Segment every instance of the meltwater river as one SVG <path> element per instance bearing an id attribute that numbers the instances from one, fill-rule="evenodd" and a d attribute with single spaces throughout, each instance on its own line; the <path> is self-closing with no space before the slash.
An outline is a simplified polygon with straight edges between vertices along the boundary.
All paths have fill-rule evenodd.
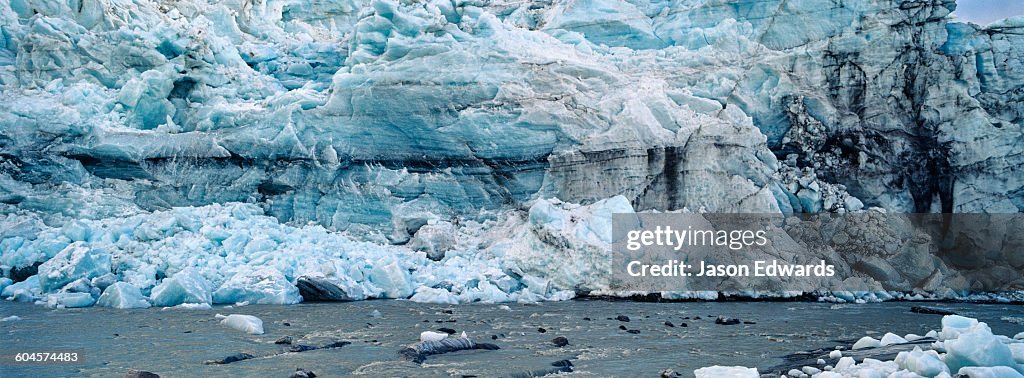
<path id="1" fill-rule="evenodd" d="M 0 348 L 5 352 L 78 350 L 84 360 L 65 365 L 0 365 L 1 377 L 95 376 L 120 378 L 130 369 L 150 371 L 165 377 L 287 377 L 299 367 L 313 371 L 319 376 L 528 376 L 552 370 L 554 361 L 570 360 L 577 376 L 658 376 L 667 368 L 691 377 L 693 369 L 713 365 L 740 365 L 767 368 L 784 363 L 783 356 L 796 352 L 849 344 L 866 335 L 878 338 L 886 332 L 923 334 L 939 327 L 941 316 L 913 313 L 908 310 L 919 303 L 895 302 L 855 305 L 803 302 L 711 302 L 649 303 L 622 301 L 582 300 L 534 304 L 496 304 L 438 305 L 391 300 L 340 303 L 310 303 L 291 306 L 250 306 L 201 310 L 170 309 L 122 310 L 95 308 L 54 310 L 31 304 L 0 302 L 0 318 L 15 315 L 22 319 L 0 322 Z M 420 364 L 403 360 L 397 351 L 417 341 L 420 332 L 443 327 L 466 333 L 474 341 L 495 343 L 501 350 L 472 350 L 432 356 Z M 997 304 L 927 303 L 931 307 L 949 310 L 987 322 L 996 334 L 1013 335 L 1024 330 L 1024 306 Z M 216 314 L 252 314 L 264 320 L 265 335 L 249 335 L 217 323 Z M 290 346 L 273 343 L 289 335 L 294 345 L 320 346 L 339 341 L 351 342 L 342 347 L 284 354 Z M 258 357 L 221 366 L 203 363 L 244 352 Z M 719 315 L 746 321 L 731 326 L 714 323 Z M 560 348 L 550 341 L 561 335 L 570 343 Z M 616 319 L 621 314 L 630 321 Z"/>

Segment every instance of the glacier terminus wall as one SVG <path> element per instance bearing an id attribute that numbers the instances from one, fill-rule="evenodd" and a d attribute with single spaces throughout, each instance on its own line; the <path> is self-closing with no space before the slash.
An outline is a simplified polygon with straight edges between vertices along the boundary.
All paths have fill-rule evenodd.
<path id="1" fill-rule="evenodd" d="M 1017 213 L 1024 209 L 1024 17 L 1009 18 L 984 27 L 953 20 L 954 0 L 654 0 L 344 0 L 176 0 L 14 0 L 0 3 L 0 267 L 10 283 L 3 296 L 42 301 L 55 293 L 96 292 L 122 280 L 147 297 L 178 275 L 212 294 L 167 302 L 225 302 L 243 298 L 289 304 L 299 300 L 293 286 L 299 277 L 325 277 L 355 298 L 384 297 L 441 301 L 557 299 L 603 288 L 586 273 L 602 267 L 600 257 L 562 268 L 550 265 L 567 257 L 607 252 L 611 212 L 660 211 L 794 213 L 881 211 Z M 270 288 L 248 294 L 242 287 Z"/>

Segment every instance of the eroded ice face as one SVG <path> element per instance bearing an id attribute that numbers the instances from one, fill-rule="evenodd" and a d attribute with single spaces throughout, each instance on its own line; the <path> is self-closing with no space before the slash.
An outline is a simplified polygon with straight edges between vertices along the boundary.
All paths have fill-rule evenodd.
<path id="1" fill-rule="evenodd" d="M 557 212 L 575 212 L 571 203 L 591 204 L 589 209 L 676 210 L 785 213 L 858 210 L 875 206 L 893 211 L 1017 212 L 1024 201 L 1020 131 L 1020 22 L 1012 20 L 986 29 L 948 21 L 953 2 L 920 3 L 801 1 L 556 1 L 548 4 L 363 1 L 240 4 L 193 0 L 169 4 L 139 0 L 101 6 L 28 1 L 0 4 L 0 210 L 5 215 L 0 262 L 8 273 L 54 258 L 74 242 L 98 255 L 112 255 L 110 271 L 154 300 L 154 289 L 164 304 L 239 300 L 289 304 L 298 298 L 284 283 L 314 272 L 337 282 L 350 297 L 409 297 L 433 301 L 556 299 L 603 287 L 591 274 L 603 252 L 599 219 L 589 220 L 594 230 L 566 222 L 554 230 L 524 210 L 558 202 Z M 102 258 L 96 265 L 69 264 L 70 274 L 19 286 L 9 295 L 32 301 L 84 277 L 90 293 L 105 284 Z M 239 275 L 242 271 L 266 266 L 281 274 Z M 584 262 L 562 268 L 566 256 L 587 256 Z M 197 279 L 173 278 L 192 267 Z"/>

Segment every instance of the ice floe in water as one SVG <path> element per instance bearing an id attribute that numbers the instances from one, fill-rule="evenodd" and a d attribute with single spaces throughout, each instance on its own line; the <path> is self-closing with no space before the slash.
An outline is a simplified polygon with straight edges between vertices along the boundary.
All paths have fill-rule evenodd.
<path id="1" fill-rule="evenodd" d="M 696 369 L 694 372 L 696 378 L 759 378 L 760 376 L 756 368 L 717 366 Z"/>
<path id="2" fill-rule="evenodd" d="M 852 357 L 844 357 L 841 352 L 835 351 L 828 355 L 834 364 L 824 370 L 809 366 L 791 370 L 786 375 L 792 377 L 840 378 L 847 377 L 926 377 L 1011 378 L 1024 376 L 1024 341 L 992 333 L 988 325 L 975 319 L 956 315 L 947 315 L 942 318 L 940 331 L 930 331 L 928 337 L 937 337 L 937 343 L 915 346 L 912 350 L 899 352 L 893 360 L 886 361 L 865 357 L 859 363 Z M 727 374 L 744 374 L 738 367 L 716 366 L 695 370 L 696 377 L 745 376 Z M 866 343 L 861 340 L 857 344 L 872 344 L 857 349 L 877 348 L 886 345 L 897 345 L 901 343 L 894 334 L 888 332 L 883 339 L 892 343 L 882 343 L 875 339 Z M 752 377 L 758 377 L 757 371 L 753 370 Z"/>
<path id="3" fill-rule="evenodd" d="M 262 320 L 254 316 L 238 314 L 225 315 L 217 314 L 215 318 L 219 319 L 221 324 L 240 331 L 255 335 L 259 335 L 264 333 L 263 323 Z"/>

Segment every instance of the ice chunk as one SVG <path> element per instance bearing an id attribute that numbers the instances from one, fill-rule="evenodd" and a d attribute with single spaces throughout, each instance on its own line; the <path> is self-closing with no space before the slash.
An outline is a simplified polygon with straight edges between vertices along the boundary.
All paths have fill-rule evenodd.
<path id="1" fill-rule="evenodd" d="M 410 299 L 411 301 L 421 303 L 453 304 L 458 304 L 459 302 L 457 297 L 447 290 L 427 287 L 417 287 L 415 294 Z"/>
<path id="2" fill-rule="evenodd" d="M 277 269 L 266 267 L 255 268 L 237 273 L 221 285 L 212 295 L 213 303 L 227 303 L 248 302 L 254 304 L 294 304 L 302 301 L 299 290 L 286 279 Z"/>
<path id="3" fill-rule="evenodd" d="M 985 323 L 980 323 L 973 319 L 951 319 L 948 323 L 946 319 L 956 315 L 950 315 L 943 318 L 944 328 L 942 334 L 947 335 L 954 330 L 959 333 L 956 338 L 944 340 L 944 345 L 947 353 L 944 358 L 945 363 L 949 366 L 950 371 L 958 371 L 961 367 L 974 366 L 988 367 L 999 366 L 1007 366 L 1017 368 L 1011 350 L 996 337 Z M 969 327 L 964 330 L 963 326 Z"/>
<path id="4" fill-rule="evenodd" d="M 71 293 L 65 292 L 63 293 L 48 294 L 46 298 L 46 306 L 53 308 L 75 308 L 92 306 L 96 301 L 90 293 Z"/>
<path id="5" fill-rule="evenodd" d="M 0 293 L 0 296 L 21 302 L 34 302 L 41 294 L 38 275 L 34 275 L 22 281 L 12 284 L 3 289 Z"/>
<path id="6" fill-rule="evenodd" d="M 9 316 L 2 318 L 0 318 L 0 322 L 5 322 L 16 321 L 21 320 L 21 318 L 17 316 L 11 315 L 13 316 Z"/>
<path id="7" fill-rule="evenodd" d="M 756 368 L 751 368 L 736 366 L 713 366 L 694 370 L 695 378 L 759 378 L 760 374 Z"/>
<path id="8" fill-rule="evenodd" d="M 856 364 L 855 360 L 851 357 L 841 357 L 839 361 L 836 364 L 834 368 L 836 370 L 844 370 L 854 366 Z"/>
<path id="9" fill-rule="evenodd" d="M 1010 367 L 1002 366 L 998 366 L 994 367 L 964 367 L 959 369 L 957 377 L 964 376 L 968 378 L 1024 378 L 1024 375 Z"/>
<path id="10" fill-rule="evenodd" d="M 1014 361 L 1019 364 L 1024 364 L 1024 343 L 1015 342 L 1007 345 L 1011 351 Z"/>
<path id="11" fill-rule="evenodd" d="M 832 359 L 837 359 L 842 358 L 842 352 L 839 350 L 834 350 L 829 353 L 829 358 Z"/>
<path id="12" fill-rule="evenodd" d="M 881 346 L 881 342 L 878 340 L 868 336 L 865 336 L 857 341 L 852 347 L 853 351 L 854 350 L 869 348 L 875 348 Z"/>
<path id="13" fill-rule="evenodd" d="M 249 315 L 233 314 L 225 316 L 218 313 L 215 317 L 221 320 L 220 323 L 234 329 L 245 332 L 249 334 L 258 335 L 264 333 L 263 324 L 262 320 L 254 316 Z"/>
<path id="14" fill-rule="evenodd" d="M 429 331 L 425 331 L 420 334 L 420 342 L 429 341 L 439 341 L 448 337 L 448 333 L 444 333 Z"/>
<path id="15" fill-rule="evenodd" d="M 909 342 L 913 342 L 924 338 L 926 337 L 915 334 L 906 334 L 903 338 Z"/>
<path id="16" fill-rule="evenodd" d="M 69 245 L 51 259 L 39 266 L 38 274 L 41 288 L 43 292 L 52 292 L 75 280 L 82 278 L 90 279 L 110 273 L 111 265 L 111 254 L 92 248 L 84 242 L 76 242 Z"/>
<path id="17" fill-rule="evenodd" d="M 143 308 L 147 308 L 151 306 L 138 288 L 126 282 L 116 282 L 105 289 L 96 304 L 99 306 L 121 309 Z"/>
<path id="18" fill-rule="evenodd" d="M 93 287 L 88 279 L 84 278 L 80 278 L 66 285 L 57 291 L 59 292 L 89 293 L 97 297 L 98 297 L 101 291 L 97 288 Z"/>
<path id="19" fill-rule="evenodd" d="M 666 43 L 655 35 L 649 18 L 643 14 L 641 10 L 629 2 L 620 0 L 584 0 L 562 3 L 565 9 L 555 13 L 545 26 L 548 30 L 558 28 L 578 32 L 584 35 L 586 39 L 596 44 L 602 44 L 610 46 L 624 46 L 636 49 L 643 49 L 664 47 Z"/>
<path id="20" fill-rule="evenodd" d="M 107 288 L 111 285 L 118 281 L 118 277 L 112 273 L 108 273 L 99 277 L 94 278 L 90 281 L 90 285 L 99 288 L 101 291 Z"/>
<path id="21" fill-rule="evenodd" d="M 949 373 L 949 369 L 943 361 L 941 356 L 934 350 L 923 351 L 916 346 L 913 351 L 907 352 L 900 352 L 896 357 L 895 361 L 899 367 L 922 376 L 929 377 L 934 377 L 942 373 Z"/>
<path id="22" fill-rule="evenodd" d="M 886 333 L 879 342 L 880 346 L 886 346 L 896 344 L 902 344 L 908 342 L 904 338 L 892 333 Z"/>
<path id="23" fill-rule="evenodd" d="M 940 340 L 954 339 L 962 332 L 966 331 L 978 325 L 978 320 L 958 315 L 946 315 L 941 319 L 942 329 L 940 334 L 938 335 Z"/>
<path id="24" fill-rule="evenodd" d="M 4 289 L 12 284 L 13 284 L 13 280 L 9 278 L 4 277 L 0 277 L 0 293 L 2 293 Z"/>
<path id="25" fill-rule="evenodd" d="M 186 303 L 199 304 L 208 304 L 212 302 L 212 296 L 209 282 L 200 275 L 198 271 L 192 268 L 188 268 L 179 272 L 172 277 L 165 279 L 158 285 L 152 289 L 151 298 L 154 305 L 168 307 Z"/>
<path id="26" fill-rule="evenodd" d="M 386 264 L 379 264 L 375 265 L 368 277 L 373 284 L 383 289 L 386 298 L 407 298 L 413 293 L 413 289 L 409 281 L 408 272 L 403 269 L 397 262 L 393 262 Z"/>
<path id="27" fill-rule="evenodd" d="M 184 303 L 174 306 L 168 307 L 164 307 L 160 310 L 209 310 L 213 307 L 208 303 Z"/>

